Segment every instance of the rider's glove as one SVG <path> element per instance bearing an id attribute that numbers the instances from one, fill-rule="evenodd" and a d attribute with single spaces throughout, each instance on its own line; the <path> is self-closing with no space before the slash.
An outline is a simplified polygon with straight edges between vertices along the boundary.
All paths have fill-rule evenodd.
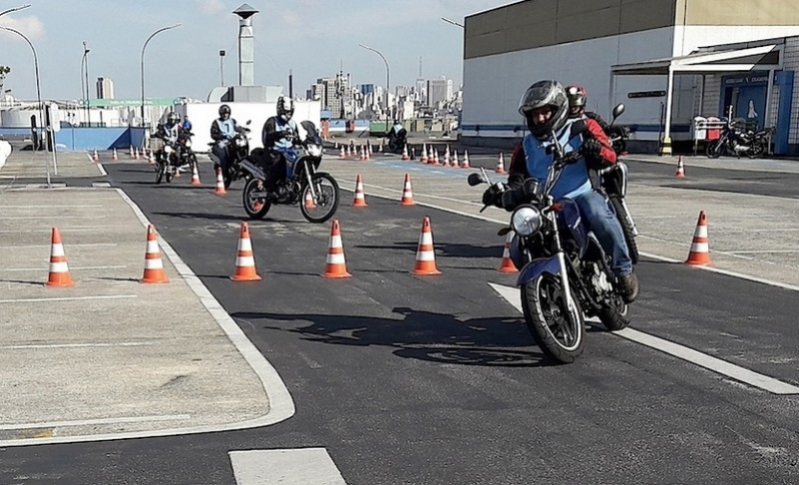
<path id="1" fill-rule="evenodd" d="M 584 156 L 578 151 L 572 151 L 561 158 L 561 163 L 565 165 L 570 165 L 575 163 L 580 160 Z"/>
<path id="2" fill-rule="evenodd" d="M 490 186 L 483 194 L 482 201 L 484 205 L 495 205 L 501 201 L 501 196 L 504 191 L 504 186 L 498 183 Z"/>
<path id="3" fill-rule="evenodd" d="M 588 156 L 598 157 L 601 153 L 602 145 L 600 141 L 594 138 L 590 138 L 585 140 L 580 148 L 581 154 Z"/>

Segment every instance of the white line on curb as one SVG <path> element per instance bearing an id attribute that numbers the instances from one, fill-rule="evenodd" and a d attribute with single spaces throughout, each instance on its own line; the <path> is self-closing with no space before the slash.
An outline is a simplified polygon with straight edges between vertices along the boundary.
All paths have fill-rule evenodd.
<path id="1" fill-rule="evenodd" d="M 98 296 L 65 297 L 41 298 L 13 299 L 0 300 L 1 304 L 10 303 L 24 303 L 47 302 L 81 301 L 92 300 L 126 299 L 139 297 L 136 295 L 102 295 Z M 2 445 L 1 440 L 0 445 Z"/>
<path id="2" fill-rule="evenodd" d="M 168 415 L 146 416 L 132 417 L 106 418 L 85 420 L 73 421 L 61 421 L 17 424 L 0 424 L 0 430 L 6 430 L 29 429 L 57 427 L 98 425 L 107 424 L 146 422 L 184 420 L 191 419 L 190 415 L 180 414 L 182 415 Z"/>

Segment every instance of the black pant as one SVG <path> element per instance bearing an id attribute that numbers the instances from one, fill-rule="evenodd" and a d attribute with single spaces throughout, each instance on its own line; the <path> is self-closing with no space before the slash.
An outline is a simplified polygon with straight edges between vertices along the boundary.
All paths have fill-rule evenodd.
<path id="1" fill-rule="evenodd" d="M 269 190 L 273 190 L 276 187 L 277 183 L 285 179 L 286 173 L 286 158 L 282 153 L 271 151 L 266 154 L 267 161 L 270 164 L 267 170 L 266 186 Z"/>

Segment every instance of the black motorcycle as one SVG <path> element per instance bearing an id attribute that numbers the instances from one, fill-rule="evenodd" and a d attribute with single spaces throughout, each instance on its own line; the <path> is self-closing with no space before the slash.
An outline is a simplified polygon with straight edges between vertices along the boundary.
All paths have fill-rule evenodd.
<path id="1" fill-rule="evenodd" d="M 554 162 L 550 167 L 543 187 L 536 179 L 529 178 L 520 189 L 513 190 L 516 201 L 510 220 L 510 227 L 503 228 L 498 235 L 505 236 L 511 230 L 518 236 L 515 241 L 526 262 L 520 271 L 517 284 L 521 289 L 521 300 L 526 324 L 534 339 L 547 356 L 561 363 L 572 363 L 584 350 L 585 316 L 598 318 L 611 331 L 621 330 L 629 324 L 627 317 L 628 306 L 622 299 L 622 290 L 610 267 L 611 259 L 604 251 L 596 236 L 590 232 L 581 217 L 576 203 L 569 199 L 555 200 L 550 194 L 565 167 L 580 157 L 578 151 L 565 154 L 553 131 Z M 470 186 L 491 182 L 485 170 L 481 168 L 481 173 L 471 173 L 467 179 Z M 502 197 L 507 188 L 501 184 L 494 184 L 496 197 Z"/>
<path id="2" fill-rule="evenodd" d="M 718 158 L 723 155 L 733 155 L 739 158 L 744 154 L 753 159 L 766 153 L 770 144 L 770 138 L 773 134 L 774 128 L 769 128 L 756 132 L 746 129 L 745 122 L 738 120 L 731 120 L 728 118 L 724 118 L 725 124 L 721 131 L 720 137 L 716 140 L 708 142 L 706 149 L 706 156 L 709 158 Z"/>
<path id="3" fill-rule="evenodd" d="M 629 255 L 633 264 L 637 264 L 639 260 L 639 253 L 635 239 L 638 235 L 637 228 L 625 200 L 627 190 L 629 167 L 622 161 L 617 159 L 616 163 L 597 172 L 599 180 L 599 185 L 608 197 L 614 212 L 621 226 L 628 249 Z M 625 110 L 624 104 L 618 104 L 612 112 L 613 118 L 611 123 L 605 131 L 609 138 L 617 157 L 626 152 L 626 141 L 629 137 L 630 131 L 628 127 L 621 125 L 615 125 L 615 121 Z"/>
<path id="4" fill-rule="evenodd" d="M 223 179 L 225 188 L 228 189 L 233 181 L 242 179 L 249 180 L 250 174 L 242 169 L 241 165 L 241 161 L 247 158 L 250 153 L 249 136 L 251 120 L 246 122 L 246 126 L 237 126 L 235 135 L 231 139 L 221 142 L 227 154 L 228 166 L 226 170 L 222 170 Z M 212 151 L 208 154 L 214 163 L 214 170 L 215 172 L 221 168 L 221 164 L 219 159 Z M 212 142 L 208 144 L 211 148 L 218 142 Z"/>
<path id="5" fill-rule="evenodd" d="M 400 154 L 402 153 L 407 143 L 407 130 L 403 128 L 396 132 L 392 129 L 392 130 L 389 136 L 388 145 L 390 152 Z"/>
<path id="6" fill-rule="evenodd" d="M 263 219 L 273 204 L 288 205 L 295 205 L 299 203 L 301 212 L 308 222 L 320 223 L 325 222 L 335 215 L 339 204 L 339 188 L 337 182 L 330 174 L 317 171 L 322 159 L 322 140 L 312 122 L 302 121 L 300 133 L 289 132 L 288 138 L 292 140 L 292 147 L 282 152 L 286 160 L 286 173 L 284 178 L 276 183 L 275 190 L 269 191 L 265 185 L 266 175 L 274 162 L 266 151 L 253 152 L 250 157 L 241 160 L 240 164 L 244 172 L 250 177 L 242 192 L 242 200 L 245 211 L 251 219 Z"/>
<path id="7" fill-rule="evenodd" d="M 156 174 L 155 183 L 160 184 L 164 178 L 170 183 L 179 170 L 185 168 L 193 169 L 198 168 L 196 156 L 191 149 L 191 137 L 193 133 L 183 130 L 179 130 L 177 140 L 173 141 L 167 140 L 161 125 L 153 138 L 162 140 L 163 144 L 154 154 L 156 159 L 155 170 Z"/>

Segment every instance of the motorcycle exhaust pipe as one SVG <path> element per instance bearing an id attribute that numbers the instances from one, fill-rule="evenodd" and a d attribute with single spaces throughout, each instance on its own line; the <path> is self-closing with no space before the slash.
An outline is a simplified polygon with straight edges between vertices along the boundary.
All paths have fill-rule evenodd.
<path id="1" fill-rule="evenodd" d="M 244 169 L 251 173 L 253 176 L 262 181 L 265 181 L 266 176 L 263 171 L 257 166 L 248 160 L 240 160 L 240 166 Z"/>

